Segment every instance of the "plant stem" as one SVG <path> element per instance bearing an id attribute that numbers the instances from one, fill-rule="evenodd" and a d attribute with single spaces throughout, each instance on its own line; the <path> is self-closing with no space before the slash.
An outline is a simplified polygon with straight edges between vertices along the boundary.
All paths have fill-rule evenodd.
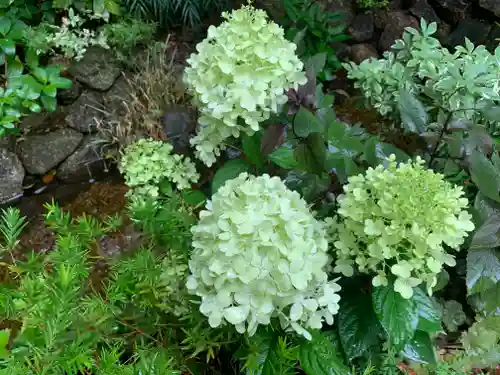
<path id="1" fill-rule="evenodd" d="M 445 122 L 442 129 L 441 130 L 437 141 L 431 153 L 430 159 L 428 165 L 429 169 L 436 158 L 436 156 L 437 152 L 440 145 L 443 137 L 446 132 L 447 132 L 449 123 L 450 123 L 453 113 L 454 112 L 449 112 L 449 113 Z"/>

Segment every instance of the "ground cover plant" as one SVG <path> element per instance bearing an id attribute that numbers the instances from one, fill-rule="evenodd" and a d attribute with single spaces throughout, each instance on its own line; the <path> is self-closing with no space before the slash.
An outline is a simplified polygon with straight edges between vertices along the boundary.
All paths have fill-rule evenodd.
<path id="1" fill-rule="evenodd" d="M 4 321 L 0 336 L 0 374 L 79 374 L 232 374 L 383 375 L 413 373 L 441 375 L 486 373 L 500 362 L 499 269 L 499 156 L 495 146 L 500 89 L 497 83 L 500 48 L 493 54 L 470 43 L 449 53 L 432 36 L 437 26 L 422 21 L 421 32 L 410 28 L 383 59 L 345 65 L 349 76 L 366 93 L 367 104 L 386 116 L 394 131 L 416 133 L 429 145 L 409 155 L 358 125 L 348 125 L 336 118 L 333 96 L 324 91 L 322 83 L 329 56 L 323 52 L 301 59 L 296 44 L 286 38 L 285 30 L 250 4 L 225 14 L 220 26 L 211 26 L 186 63 L 184 84 L 200 119 L 186 154 L 175 154 L 173 145 L 152 131 L 128 137 L 120 151 L 119 168 L 129 189 L 127 210 L 102 220 L 87 215 L 72 217 L 55 203 L 46 205 L 45 220 L 56 236 L 55 244 L 46 254 L 22 248 L 18 240 L 27 222 L 14 207 L 3 211 L 0 219 L 1 271 L 0 315 Z M 112 257 L 103 252 L 103 240 L 133 230 L 133 246 Z M 442 340 L 452 340 L 456 350 L 444 359 L 438 352 Z M 122 126 L 139 130 L 142 117 L 129 117 Z"/>

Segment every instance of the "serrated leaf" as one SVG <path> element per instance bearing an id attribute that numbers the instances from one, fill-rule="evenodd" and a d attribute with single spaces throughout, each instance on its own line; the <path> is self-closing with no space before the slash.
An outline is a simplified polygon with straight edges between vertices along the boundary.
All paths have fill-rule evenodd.
<path id="1" fill-rule="evenodd" d="M 294 153 L 293 149 L 285 146 L 282 146 L 267 156 L 270 160 L 277 165 L 282 168 L 287 169 L 291 169 L 296 168 L 297 164 L 294 158 Z"/>
<path id="2" fill-rule="evenodd" d="M 500 259 L 498 250 L 494 249 L 484 249 L 480 250 L 472 250 L 467 253 L 467 272 L 466 279 L 468 294 L 480 293 L 494 286 L 500 281 Z"/>
<path id="3" fill-rule="evenodd" d="M 305 66 L 306 70 L 310 70 L 316 77 L 320 72 L 322 72 L 325 66 L 326 62 L 327 55 L 326 52 L 322 52 L 324 53 L 319 53 L 311 57 L 306 61 Z"/>
<path id="4" fill-rule="evenodd" d="M 249 171 L 250 166 L 247 162 L 241 159 L 235 159 L 227 162 L 217 171 L 212 181 L 212 194 L 216 193 L 219 188 L 224 185 L 226 181 L 238 177 L 241 173 Z"/>
<path id="5" fill-rule="evenodd" d="M 305 108 L 306 107 L 301 106 L 294 118 L 293 125 L 293 129 L 295 134 L 299 137 L 304 138 L 308 136 L 312 133 L 321 132 L 324 130 L 324 126 L 320 119 L 317 118 L 312 112 Z"/>
<path id="6" fill-rule="evenodd" d="M 392 345 L 398 348 L 402 349 L 405 344 L 414 336 L 419 320 L 419 315 L 413 299 L 405 299 L 398 293 L 394 291 L 394 285 L 388 285 L 375 288 L 373 290 L 372 298 L 374 310 Z"/>
<path id="7" fill-rule="evenodd" d="M 413 361 L 426 364 L 436 364 L 436 358 L 435 351 L 430 338 L 429 333 L 417 330 L 414 337 L 405 345 L 402 354 L 407 358 Z"/>
<path id="8" fill-rule="evenodd" d="M 483 154 L 476 150 L 473 150 L 469 158 L 471 176 L 473 181 L 478 187 L 482 194 L 495 201 L 500 202 L 500 197 L 499 193 L 500 187 L 500 179 L 495 167 L 493 165 Z"/>
<path id="9" fill-rule="evenodd" d="M 263 156 L 261 152 L 261 134 L 262 133 L 258 132 L 253 135 L 249 136 L 245 134 L 242 135 L 242 143 L 243 151 L 247 159 L 254 165 L 259 168 L 262 168 L 264 165 L 264 160 Z"/>
<path id="10" fill-rule="evenodd" d="M 470 245 L 470 249 L 474 250 L 486 248 L 494 248 L 500 246 L 500 214 L 494 214 L 487 219 L 475 232 Z"/>
<path id="11" fill-rule="evenodd" d="M 428 115 L 427 111 L 422 103 L 412 94 L 407 91 L 402 91 L 399 96 L 398 105 L 402 123 L 405 129 L 411 132 L 415 133 L 420 134 L 424 132 L 428 121 Z"/>
<path id="12" fill-rule="evenodd" d="M 422 331 L 428 332 L 433 334 L 442 331 L 441 322 L 441 312 L 438 304 L 433 298 L 428 296 L 421 288 L 414 288 L 414 294 L 413 298 L 415 302 L 415 307 L 417 311 L 419 318 L 418 324 L 417 328 Z"/>
<path id="13" fill-rule="evenodd" d="M 479 191 L 475 198 L 474 203 L 474 208 L 479 215 L 479 217 L 483 223 L 490 217 L 494 215 L 496 216 L 500 216 L 500 203 L 494 201 L 490 199 L 485 196 Z"/>
<path id="14" fill-rule="evenodd" d="M 381 332 L 381 328 L 373 308 L 370 296 L 360 292 L 354 293 L 347 291 L 342 295 L 337 320 L 340 341 L 349 361 L 362 356 L 372 347 L 379 343 L 379 335 Z"/>
<path id="15" fill-rule="evenodd" d="M 350 370 L 343 361 L 342 355 L 337 349 L 330 339 L 323 333 L 318 332 L 313 332 L 313 337 L 311 341 L 305 343 L 300 346 L 299 357 L 300 365 L 307 375 L 349 375 L 351 374 Z"/>
<path id="16" fill-rule="evenodd" d="M 463 310 L 462 305 L 458 302 L 453 300 L 449 300 L 444 303 L 443 308 L 443 315 L 442 320 L 446 327 L 449 332 L 456 332 L 460 326 L 466 322 L 466 316 Z"/>

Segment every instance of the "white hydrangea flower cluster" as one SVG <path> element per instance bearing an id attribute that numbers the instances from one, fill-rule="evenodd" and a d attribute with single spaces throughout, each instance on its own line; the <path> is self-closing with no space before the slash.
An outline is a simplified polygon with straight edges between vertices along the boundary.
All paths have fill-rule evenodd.
<path id="1" fill-rule="evenodd" d="M 355 268 L 364 273 L 377 273 L 372 282 L 374 286 L 388 285 L 389 273 L 397 277 L 393 288 L 408 300 L 413 294 L 413 287 L 425 282 L 429 293 L 436 284 L 438 275 L 444 264 L 455 266 L 454 257 L 446 252 L 444 245 L 457 250 L 469 232 L 475 228 L 470 215 L 465 209 L 468 204 L 461 187 L 454 186 L 443 179 L 443 176 L 425 168 L 423 160 L 419 158 L 414 162 L 396 164 L 394 155 L 391 155 L 387 169 L 382 166 L 371 168 L 365 174 L 351 177 L 348 184 L 344 186 L 344 194 L 338 197 L 340 220 L 330 218 L 327 222 L 337 257 L 335 271 L 347 276 L 352 276 Z"/>
<path id="2" fill-rule="evenodd" d="M 200 127 L 198 134 L 190 141 L 196 148 L 196 154 L 206 165 L 211 166 L 223 147 L 223 141 L 232 136 L 238 137 L 241 131 L 250 135 L 259 130 L 259 123 L 269 118 L 271 113 L 275 112 L 288 100 L 284 90 L 296 88 L 307 82 L 302 64 L 295 52 L 297 46 L 284 38 L 284 30 L 274 22 L 268 20 L 265 12 L 248 5 L 230 13 L 223 13 L 223 17 L 227 20 L 217 27 L 210 26 L 207 38 L 196 46 L 197 53 L 191 55 L 187 61 L 190 66 L 185 69 L 184 80 L 201 113 L 199 121 Z"/>
<path id="3" fill-rule="evenodd" d="M 189 157 L 185 157 L 177 154 L 172 154 L 173 149 L 172 145 L 158 140 L 148 139 L 140 139 L 126 147 L 122 153 L 119 168 L 125 179 L 127 186 L 134 188 L 129 191 L 128 196 L 139 198 L 144 197 L 157 198 L 159 195 L 159 189 L 158 185 L 162 180 L 166 179 L 176 184 L 177 188 L 180 190 L 188 188 L 199 179 L 199 175 L 194 164 Z"/>
<path id="4" fill-rule="evenodd" d="M 328 281 L 325 269 L 329 259 L 327 254 L 328 244 L 323 223 L 315 219 L 307 204 L 297 192 L 289 190 L 279 178 L 266 175 L 257 177 L 242 173 L 237 178 L 228 181 L 213 196 L 201 213 L 199 223 L 192 228 L 194 249 L 189 264 L 191 274 L 187 282 L 188 289 L 203 299 L 199 310 L 209 318 L 209 325 L 216 327 L 226 321 L 234 325 L 240 334 L 246 331 L 251 335 L 255 333 L 259 324 L 268 325 L 272 317 L 278 317 L 284 328 L 293 330 L 308 338 L 312 338 L 307 328 L 320 329 L 324 320 L 328 324 L 333 324 L 333 317 L 339 310 L 339 286 L 335 281 Z"/>

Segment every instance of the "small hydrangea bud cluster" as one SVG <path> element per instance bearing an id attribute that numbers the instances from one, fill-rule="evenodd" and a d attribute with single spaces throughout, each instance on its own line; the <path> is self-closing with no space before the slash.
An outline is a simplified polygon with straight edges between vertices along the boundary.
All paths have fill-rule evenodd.
<path id="1" fill-rule="evenodd" d="M 394 155 L 390 155 L 388 167 L 379 166 L 374 169 L 370 168 L 365 174 L 351 177 L 348 184 L 344 186 L 344 194 L 338 197 L 340 220 L 329 218 L 327 223 L 336 253 L 336 266 L 334 270 L 346 276 L 352 276 L 356 268 L 360 272 L 377 274 L 372 281 L 374 286 L 387 285 L 389 274 L 397 278 L 393 288 L 408 300 L 413 294 L 413 287 L 425 282 L 430 294 L 437 281 L 437 275 L 444 265 L 455 266 L 454 257 L 446 252 L 445 245 L 452 249 L 458 249 L 469 232 L 474 229 L 470 214 L 465 210 L 468 204 L 461 187 L 454 186 L 443 179 L 443 176 L 425 168 L 423 160 L 419 158 L 414 162 L 396 164 Z"/>
<path id="2" fill-rule="evenodd" d="M 173 147 L 168 143 L 156 140 L 148 139 L 141 139 L 126 147 L 123 151 L 119 166 L 120 171 L 124 175 L 125 181 L 128 186 L 134 188 L 129 191 L 128 196 L 138 198 L 157 198 L 159 195 L 159 189 L 158 185 L 162 180 L 166 179 L 176 184 L 177 188 L 180 190 L 188 188 L 199 179 L 199 175 L 194 164 L 189 157 L 185 157 L 176 154 L 172 154 Z"/>
<path id="3" fill-rule="evenodd" d="M 339 309 L 339 286 L 333 281 L 328 281 L 325 269 L 329 261 L 327 254 L 328 244 L 323 223 L 315 219 L 307 204 L 297 192 L 289 190 L 279 178 L 266 175 L 257 177 L 242 173 L 239 177 L 228 181 L 213 196 L 201 213 L 199 222 L 192 228 L 194 249 L 189 264 L 191 274 L 186 285 L 192 293 L 202 297 L 200 311 L 209 318 L 210 326 L 216 327 L 226 322 L 234 325 L 239 332 L 255 333 L 259 324 L 269 324 L 272 317 L 278 317 L 284 329 L 292 329 L 308 338 L 312 337 L 306 328 L 320 329 L 323 322 L 333 325 L 333 316 Z"/>
<path id="4" fill-rule="evenodd" d="M 191 55 L 187 61 L 190 66 L 186 68 L 184 80 L 201 114 L 199 121 L 200 128 L 196 136 L 190 140 L 195 147 L 197 157 L 210 167 L 224 147 L 223 142 L 231 136 L 238 137 L 242 131 L 250 135 L 259 130 L 259 123 L 269 118 L 271 113 L 275 113 L 288 100 L 284 90 L 297 87 L 307 82 L 302 64 L 295 52 L 297 46 L 284 38 L 284 30 L 274 22 L 268 21 L 266 13 L 249 6 L 245 6 L 230 13 L 223 13 L 223 17 L 227 20 L 217 27 L 210 26 L 207 38 L 196 46 L 197 53 Z"/>

